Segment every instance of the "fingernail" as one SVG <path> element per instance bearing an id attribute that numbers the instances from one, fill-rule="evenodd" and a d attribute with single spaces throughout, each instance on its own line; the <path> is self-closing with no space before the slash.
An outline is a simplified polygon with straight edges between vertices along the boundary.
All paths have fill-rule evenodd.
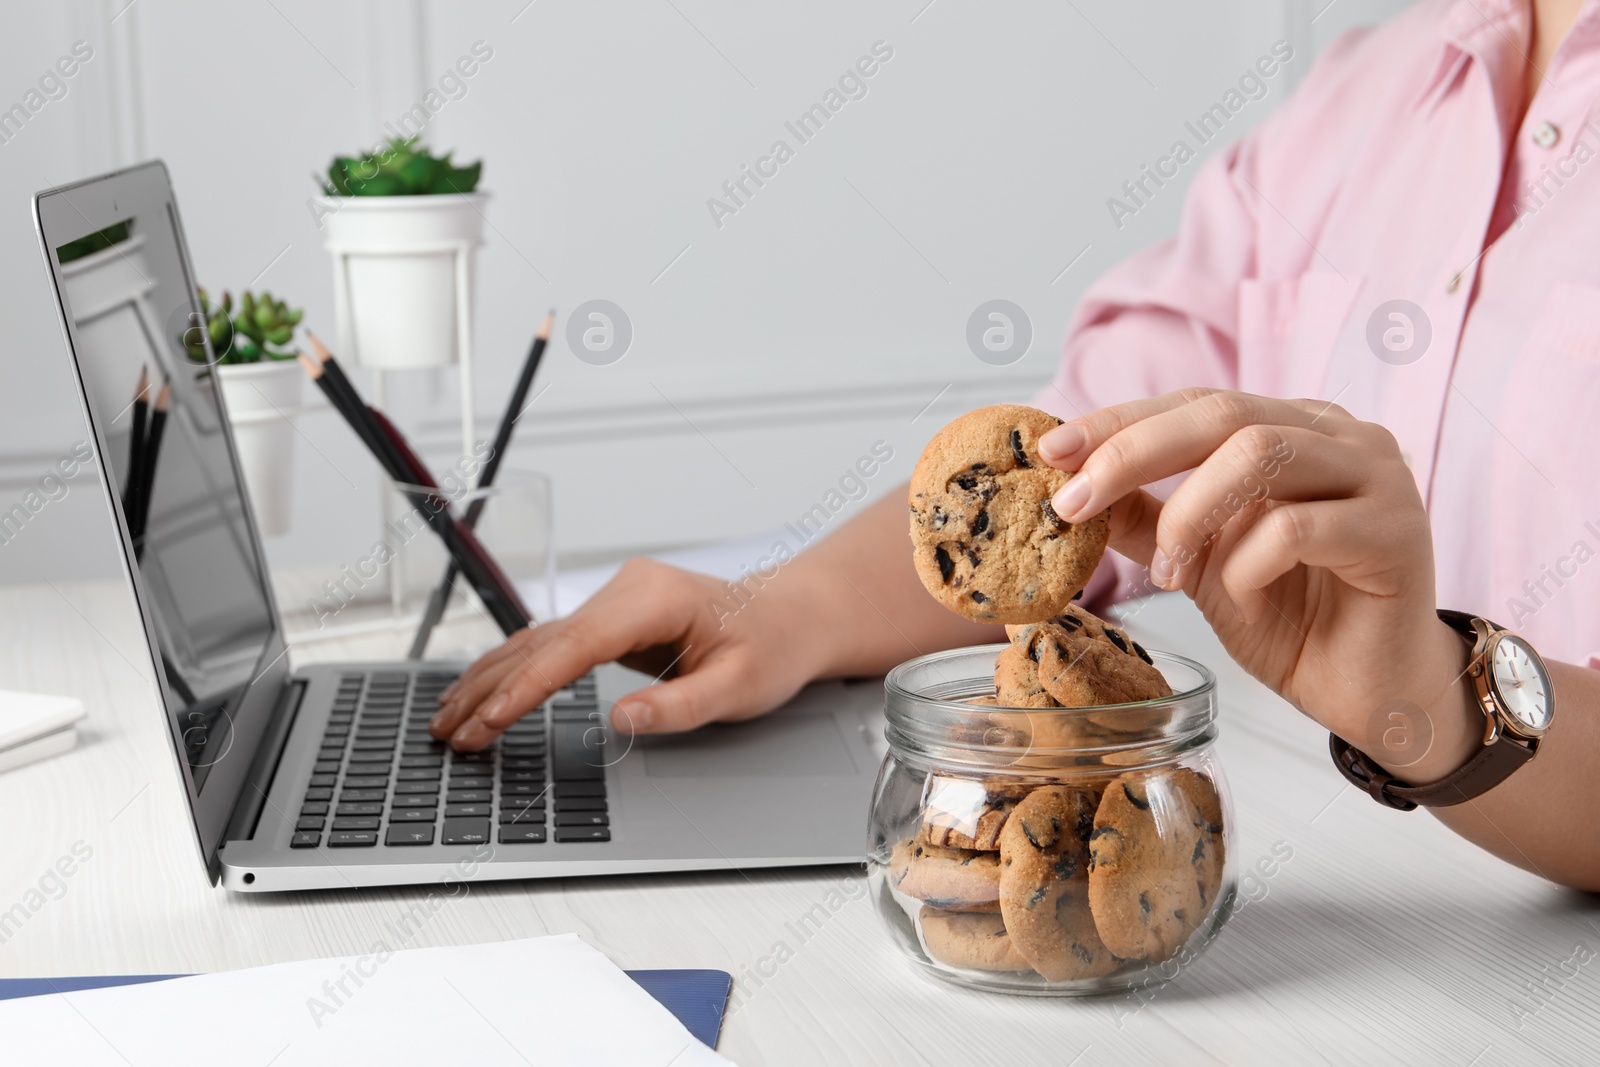
<path id="1" fill-rule="evenodd" d="M 494 732 L 474 717 L 465 723 L 449 738 L 452 747 L 465 750 L 476 750 L 487 746 L 494 738 Z"/>
<path id="2" fill-rule="evenodd" d="M 1057 515 L 1065 521 L 1075 521 L 1075 517 L 1088 503 L 1092 494 L 1092 489 L 1085 475 L 1077 474 L 1072 476 L 1062 488 L 1053 496 L 1052 506 Z"/>
<path id="3" fill-rule="evenodd" d="M 1087 435 L 1082 427 L 1072 423 L 1067 423 L 1050 430 L 1038 439 L 1038 448 L 1042 457 L 1051 461 L 1058 460 L 1074 453 L 1083 448 L 1087 441 Z"/>
<path id="4" fill-rule="evenodd" d="M 499 717 L 508 707 L 510 703 L 508 694 L 498 694 L 479 712 L 479 717 L 485 722 L 495 726 L 506 725 L 499 721 Z"/>
<path id="5" fill-rule="evenodd" d="M 649 705 L 639 702 L 626 702 L 614 706 L 611 718 L 613 727 L 631 734 L 648 732 L 654 722 L 654 711 Z"/>
<path id="6" fill-rule="evenodd" d="M 448 711 L 442 710 L 437 713 L 429 720 L 428 729 L 430 733 L 437 734 L 437 731 L 443 727 L 448 716 Z"/>
<path id="7" fill-rule="evenodd" d="M 1152 555 L 1149 571 L 1154 584 L 1163 589 L 1170 589 L 1169 584 L 1173 577 L 1175 571 L 1171 561 L 1167 555 L 1160 547 L 1156 547 Z"/>

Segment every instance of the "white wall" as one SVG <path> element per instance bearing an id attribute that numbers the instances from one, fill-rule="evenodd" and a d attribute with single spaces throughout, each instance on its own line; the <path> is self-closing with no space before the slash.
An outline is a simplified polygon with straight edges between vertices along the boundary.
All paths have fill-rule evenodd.
<path id="1" fill-rule="evenodd" d="M 1241 133 L 1280 102 L 1320 48 L 1346 26 L 1392 14 L 1397 0 L 1112 3 L 811 0 L 777 7 L 724 0 L 535 1 L 355 0 L 74 0 L 15 11 L 0 42 L 0 108 L 20 100 L 74 40 L 89 41 L 95 57 L 0 148 L 0 334 L 6 369 L 0 436 L 0 511 L 9 507 L 83 432 L 26 204 L 37 189 L 154 156 L 171 168 L 200 277 L 215 290 L 261 284 L 307 307 L 312 327 L 332 336 L 331 266 L 306 201 L 329 157 L 373 142 L 478 40 L 494 54 L 427 126 L 427 142 L 485 162 L 489 228 L 478 262 L 479 433 L 487 437 L 539 316 L 603 296 L 627 310 L 636 340 L 620 363 L 598 368 L 575 359 L 559 329 L 540 381 L 552 387 L 530 414 L 512 462 L 556 473 L 563 551 L 613 550 L 761 532 L 807 509 L 877 439 L 889 440 L 899 458 L 873 488 L 888 489 L 942 421 L 975 404 L 1026 397 L 1048 374 L 1076 297 L 1097 272 L 1172 231 L 1182 194 L 1172 185 L 1118 229 L 1105 203 L 1281 37 L 1298 56 L 1234 122 Z M 335 416 L 323 411 L 300 420 L 295 531 L 268 544 L 276 565 L 335 564 L 364 554 L 378 532 L 376 471 Z M 86 476 L 0 550 L 0 581 L 55 580 L 116 570 L 105 505 Z M 390 406 L 440 466 L 458 452 L 453 375 L 424 372 L 391 377 Z M 1016 302 L 1032 319 L 1033 347 L 1009 368 L 979 362 L 964 340 L 968 315 L 992 297 Z M 802 145 L 785 128 L 879 40 L 894 54 L 813 140 Z M 782 137 L 795 156 L 719 228 L 705 202 Z"/>

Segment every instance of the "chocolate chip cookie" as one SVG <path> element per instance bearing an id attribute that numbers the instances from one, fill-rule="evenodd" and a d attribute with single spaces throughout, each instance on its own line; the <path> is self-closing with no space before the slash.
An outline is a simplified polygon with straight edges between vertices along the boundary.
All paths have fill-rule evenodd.
<path id="1" fill-rule="evenodd" d="M 1067 981 L 1107 975 L 1121 964 L 1099 937 L 1088 901 L 1088 843 L 1099 798 L 1087 789 L 1056 785 L 1039 787 L 1018 804 L 1000 833 L 1000 911 L 1017 949 L 1046 980 Z"/>
<path id="2" fill-rule="evenodd" d="M 1216 899 L 1224 861 L 1220 799 L 1211 780 L 1191 770 L 1130 772 L 1113 780 L 1107 787 L 1096 812 L 1089 844 L 1089 902 L 1102 942 L 1120 957 L 1158 962 L 1172 957 L 1201 923 Z"/>
<path id="3" fill-rule="evenodd" d="M 946 848 L 991 851 L 998 850 L 998 835 L 1017 803 L 1016 798 L 993 794 L 982 781 L 935 775 L 928 779 L 919 839 L 929 844 Z"/>
<path id="4" fill-rule="evenodd" d="M 928 590 L 942 604 L 961 615 L 985 622 L 1029 622 L 1060 612 L 1091 578 L 1106 545 L 1109 509 L 1086 522 L 1071 525 L 1056 515 L 1049 501 L 1072 474 L 1047 466 L 1037 452 L 1037 439 L 1062 421 L 1047 413 L 1022 405 L 998 405 L 974 410 L 943 427 L 926 446 L 912 475 L 909 500 L 915 569 Z"/>
<path id="5" fill-rule="evenodd" d="M 1147 651 L 1129 636 L 1076 605 L 1068 605 L 1063 611 L 1037 626 L 1031 636 L 1031 652 L 1037 663 L 1040 684 L 1058 703 L 1072 708 L 1136 702 L 1170 696 L 1173 691 Z"/>
<path id="6" fill-rule="evenodd" d="M 894 844 L 889 861 L 889 878 L 891 886 L 936 908 L 952 911 L 998 912 L 999 886 L 999 862 L 997 852 L 946 848 L 908 839 Z"/>
<path id="7" fill-rule="evenodd" d="M 989 971 L 1029 971 L 1030 965 L 1017 949 L 999 914 L 954 913 L 924 906 L 919 914 L 918 923 L 926 949 L 933 959 L 952 966 Z"/>
<path id="8" fill-rule="evenodd" d="M 1060 706 L 1059 702 L 1044 689 L 1040 679 L 1038 662 L 1030 655 L 1034 651 L 1030 644 L 1014 640 L 997 656 L 994 676 L 997 704 L 1012 708 L 1051 708 Z"/>

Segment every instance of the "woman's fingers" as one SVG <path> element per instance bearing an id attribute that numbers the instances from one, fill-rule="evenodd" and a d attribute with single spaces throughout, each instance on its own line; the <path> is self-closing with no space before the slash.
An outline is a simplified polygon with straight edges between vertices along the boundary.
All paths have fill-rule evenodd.
<path id="1" fill-rule="evenodd" d="M 618 701 L 612 715 L 612 725 L 623 732 L 634 734 L 672 733 L 690 730 L 710 722 L 738 720 L 751 717 L 770 707 L 773 701 L 763 699 L 754 664 L 735 654 L 723 654 L 712 657 L 692 671 L 627 695 Z"/>
<path id="2" fill-rule="evenodd" d="M 1163 573 L 1153 576 L 1159 586 L 1175 588 L 1183 583 L 1183 570 L 1195 564 L 1200 548 L 1217 538 L 1226 526 L 1252 503 L 1269 500 L 1284 502 L 1345 498 L 1357 494 L 1372 473 L 1371 457 L 1354 444 L 1329 437 L 1314 430 L 1280 425 L 1256 424 L 1234 433 L 1184 480 L 1162 507 L 1157 534 Z"/>
<path id="3" fill-rule="evenodd" d="M 1078 471 L 1053 498 L 1053 508 L 1066 521 L 1082 521 L 1139 486 L 1152 484 L 1199 465 L 1234 434 L 1255 425 L 1278 425 L 1311 429 L 1329 435 L 1343 422 L 1327 414 L 1320 418 L 1298 403 L 1238 393 L 1188 391 L 1099 411 L 1073 423 L 1084 430 L 1085 446 L 1061 458 L 1058 465 Z M 1041 443 L 1064 430 L 1065 425 L 1042 438 Z"/>
<path id="4" fill-rule="evenodd" d="M 1237 541 L 1225 547 L 1211 563 L 1218 566 L 1224 590 L 1247 624 L 1257 621 L 1269 608 L 1265 588 L 1299 565 L 1324 568 L 1346 584 L 1375 596 L 1398 595 L 1409 570 L 1408 561 L 1395 558 L 1394 545 L 1409 543 L 1410 535 L 1400 524 L 1415 520 L 1380 499 L 1357 498 L 1346 500 L 1316 500 L 1271 506 Z"/>

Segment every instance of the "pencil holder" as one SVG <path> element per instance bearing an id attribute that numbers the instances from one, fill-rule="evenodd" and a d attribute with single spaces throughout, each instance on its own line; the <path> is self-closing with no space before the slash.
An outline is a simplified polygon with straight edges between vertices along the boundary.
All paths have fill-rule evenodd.
<path id="1" fill-rule="evenodd" d="M 1180 656 L 1150 652 L 1175 695 L 1136 703 L 1076 708 L 1022 709 L 997 706 L 993 681 L 996 657 L 1005 644 L 934 653 L 902 664 L 886 678 L 887 754 L 875 789 L 869 833 L 869 879 L 875 906 L 890 935 L 912 961 L 936 977 L 975 988 L 1030 995 L 1077 995 L 1126 990 L 1168 981 L 1205 949 L 1230 914 L 1235 892 L 1231 806 L 1224 776 L 1212 750 L 1216 732 L 1215 680 L 1203 666 Z"/>

